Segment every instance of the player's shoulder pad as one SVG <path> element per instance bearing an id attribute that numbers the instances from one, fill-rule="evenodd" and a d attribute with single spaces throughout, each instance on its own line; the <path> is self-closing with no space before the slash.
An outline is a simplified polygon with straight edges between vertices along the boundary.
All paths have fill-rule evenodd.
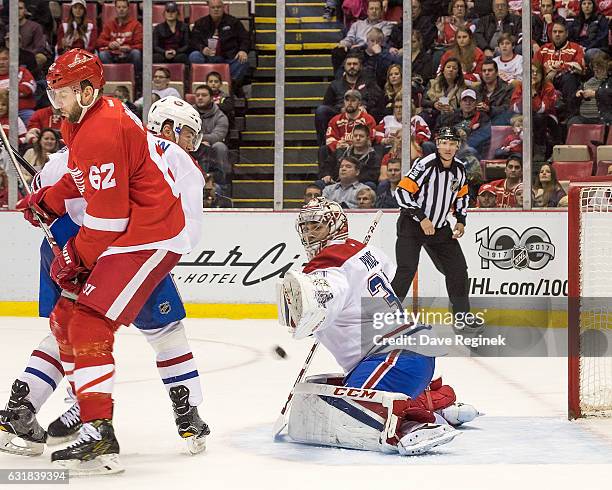
<path id="1" fill-rule="evenodd" d="M 345 262 L 363 249 L 365 245 L 357 240 L 347 239 L 344 243 L 331 245 L 325 248 L 305 266 L 303 273 L 309 273 L 318 270 L 336 267 L 341 267 Z"/>

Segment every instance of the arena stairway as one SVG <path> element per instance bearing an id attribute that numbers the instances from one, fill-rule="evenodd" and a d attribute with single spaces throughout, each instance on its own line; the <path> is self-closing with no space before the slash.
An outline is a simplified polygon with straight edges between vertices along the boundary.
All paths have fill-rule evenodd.
<path id="1" fill-rule="evenodd" d="M 322 103 L 325 89 L 333 78 L 330 51 L 342 37 L 341 25 L 334 20 L 326 21 L 322 18 L 324 2 L 311 0 L 287 0 L 286 21 L 286 53 L 284 182 L 284 208 L 298 208 L 302 200 L 305 185 L 315 180 L 318 173 L 316 135 L 314 128 L 314 109 Z M 257 56 L 257 65 L 248 97 L 244 128 L 241 132 L 238 160 L 234 165 L 234 176 L 232 184 L 234 207 L 273 207 L 274 134 L 276 3 L 255 1 L 255 33 Z"/>

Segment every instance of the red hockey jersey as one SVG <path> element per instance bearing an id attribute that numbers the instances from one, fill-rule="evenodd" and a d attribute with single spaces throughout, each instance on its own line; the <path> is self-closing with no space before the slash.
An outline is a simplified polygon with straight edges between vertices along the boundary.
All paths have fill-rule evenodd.
<path id="1" fill-rule="evenodd" d="M 139 250 L 161 249 L 183 254 L 191 250 L 189 238 L 185 229 L 185 219 L 173 174 L 163 160 L 152 157 L 147 140 L 147 134 L 138 119 L 115 98 L 103 97 L 85 115 L 82 122 L 77 124 L 66 122 L 62 123 L 62 134 L 69 149 L 68 173 L 45 194 L 45 202 L 56 214 L 64 214 L 64 199 L 83 197 L 87 203 L 83 224 L 75 240 L 75 245 L 79 255 L 87 267 L 91 268 L 100 256 Z"/>

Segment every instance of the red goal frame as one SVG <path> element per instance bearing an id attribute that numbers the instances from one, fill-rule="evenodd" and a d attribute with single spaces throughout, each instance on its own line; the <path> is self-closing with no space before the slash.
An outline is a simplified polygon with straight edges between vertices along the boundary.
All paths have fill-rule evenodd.
<path id="1" fill-rule="evenodd" d="M 612 177 L 604 176 L 582 178 L 579 182 L 571 182 L 568 191 L 568 321 L 568 416 L 569 420 L 583 417 L 580 406 L 580 299 L 581 295 L 580 282 L 580 238 L 581 214 L 580 191 L 586 187 L 593 187 L 600 183 L 604 185 L 612 185 Z"/>

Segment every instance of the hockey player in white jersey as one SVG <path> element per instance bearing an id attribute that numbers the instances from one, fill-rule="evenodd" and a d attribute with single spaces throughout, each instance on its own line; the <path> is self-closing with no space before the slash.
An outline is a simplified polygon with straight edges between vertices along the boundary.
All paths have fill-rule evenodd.
<path id="1" fill-rule="evenodd" d="M 302 339 L 312 335 L 329 350 L 343 369 L 343 374 L 312 377 L 295 387 L 288 424 L 289 437 L 298 442 L 399 453 L 403 455 L 419 454 L 451 441 L 459 433 L 448 422 L 459 425 L 472 419 L 479 413 L 469 405 L 457 404 L 454 390 L 439 379 L 432 381 L 435 364 L 435 357 L 400 348 L 392 348 L 382 351 L 369 347 L 368 320 L 368 301 L 382 312 L 394 312 L 402 306 L 391 288 L 390 279 L 394 277 L 395 267 L 380 250 L 348 238 L 348 219 L 338 203 L 322 198 L 316 198 L 303 207 L 297 219 L 297 230 L 310 260 L 302 272 L 288 271 L 279 289 L 279 320 L 292 329 L 294 338 Z M 389 330 L 385 337 L 405 335 L 428 330 L 429 326 L 408 324 Z"/>
<path id="2" fill-rule="evenodd" d="M 196 407 L 203 401 L 198 370 L 181 321 L 185 316 L 184 306 L 169 274 L 156 288 L 134 323 L 154 349 L 159 373 L 172 402 L 179 435 L 186 439 L 189 452 L 196 453 L 205 450 L 205 438 L 209 433 L 208 426 L 200 418 Z M 152 106 L 148 121 L 150 154 L 155 158 L 164 159 L 171 170 L 175 185 L 180 192 L 189 238 L 194 247 L 200 239 L 203 215 L 202 209 L 204 178 L 196 164 L 186 152 L 196 149 L 201 139 L 200 130 L 201 124 L 199 116 L 193 108 L 179 99 L 169 97 L 159 100 Z M 6 409 L 0 412 L 0 451 L 33 456 L 42 453 L 47 435 L 37 422 L 35 415 L 56 388 L 66 372 L 68 380 L 72 387 L 70 360 L 61 357 L 54 335 L 49 334 L 33 352 L 24 371 L 13 384 L 12 394 Z M 48 269 L 53 254 L 44 241 L 41 250 L 41 278 L 39 304 L 41 316 L 49 317 L 59 297 L 59 289 L 50 279 Z M 62 244 L 77 232 L 82 223 L 85 206 L 84 199 L 74 199 L 66 202 L 67 214 L 53 223 L 52 230 L 58 243 Z M 57 443 L 75 438 L 81 425 L 78 404 L 74 403 L 70 409 L 48 426 L 49 443 Z M 63 150 L 53 155 L 33 182 L 40 187 L 51 185 L 60 179 L 67 171 L 67 151 Z M 23 439 L 19 445 L 13 443 L 15 435 Z"/>

